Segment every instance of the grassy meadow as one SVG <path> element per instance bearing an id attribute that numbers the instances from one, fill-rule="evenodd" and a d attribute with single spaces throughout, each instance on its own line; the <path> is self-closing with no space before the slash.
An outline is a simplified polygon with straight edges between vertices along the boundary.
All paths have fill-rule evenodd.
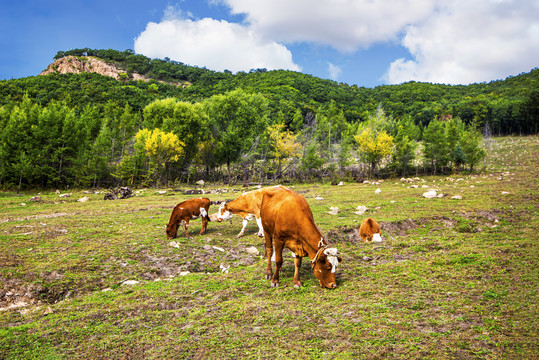
<path id="1" fill-rule="evenodd" d="M 297 290 L 292 284 L 294 261 L 287 251 L 278 289 L 265 280 L 264 240 L 256 237 L 257 223 L 250 221 L 244 237 L 237 239 L 242 219 L 234 217 L 232 223 L 209 223 L 207 234 L 199 235 L 201 220 L 191 221 L 189 240 L 182 229 L 172 243 L 163 232 L 175 203 L 200 195 L 185 195 L 183 189 L 137 189 L 136 197 L 104 202 L 104 192 L 83 190 L 28 192 L 0 192 L 0 358 L 5 359 L 479 359 L 539 359 L 538 264 L 539 136 L 494 138 L 481 172 L 391 179 L 334 186 L 327 184 L 287 184 L 306 198 L 314 214 L 315 221 L 327 240 L 338 248 L 343 260 L 337 271 L 338 288 L 330 291 L 319 287 L 306 258 L 301 275 L 304 286 Z M 383 243 L 361 243 L 358 233 L 359 224 L 365 217 L 373 217 L 381 224 Z M 204 189 L 212 201 L 234 199 L 246 188 L 208 184 Z M 432 188 L 444 196 L 428 200 L 420 195 Z M 359 204 L 369 208 L 362 216 L 355 213 Z M 330 207 L 338 207 L 338 215 L 329 215 Z M 255 246 L 259 255 L 246 251 Z M 31 201 L 32 196 L 41 196 L 42 201 Z M 76 201 L 87 196 L 88 202 Z"/>

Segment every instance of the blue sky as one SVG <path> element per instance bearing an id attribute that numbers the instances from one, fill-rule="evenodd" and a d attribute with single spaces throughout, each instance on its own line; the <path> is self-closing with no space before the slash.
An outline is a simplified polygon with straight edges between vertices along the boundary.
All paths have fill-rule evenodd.
<path id="1" fill-rule="evenodd" d="M 539 65 L 539 1 L 535 0 L 240 0 L 120 1 L 110 0 L 76 1 L 19 1 L 2 1 L 0 11 L 0 80 L 38 75 L 51 62 L 57 51 L 75 48 L 129 49 L 152 58 L 169 58 L 189 64 L 216 70 L 247 71 L 254 68 L 289 69 L 353 85 L 372 87 L 384 84 L 396 84 L 412 80 L 436 83 L 463 84 L 495 80 L 529 71 Z"/>

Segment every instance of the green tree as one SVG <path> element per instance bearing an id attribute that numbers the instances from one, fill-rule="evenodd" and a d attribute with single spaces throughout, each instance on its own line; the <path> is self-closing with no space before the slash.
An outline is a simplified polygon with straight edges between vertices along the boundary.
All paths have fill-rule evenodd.
<path id="1" fill-rule="evenodd" d="M 448 164 L 450 155 L 449 148 L 446 136 L 444 125 L 439 119 L 432 120 L 423 132 L 423 152 L 425 160 L 432 168 L 433 173 L 436 174 L 438 170 L 442 170 Z"/>
<path id="2" fill-rule="evenodd" d="M 268 102 L 263 96 L 256 94 L 250 94 L 240 89 L 221 95 L 214 95 L 204 103 L 207 112 L 209 116 L 209 127 L 216 145 L 215 154 L 219 163 L 226 164 L 229 179 L 231 179 L 231 164 L 239 159 L 242 154 L 248 152 L 256 141 L 258 137 L 262 135 L 268 122 L 268 115 L 269 113 Z"/>
<path id="3" fill-rule="evenodd" d="M 485 151 L 481 145 L 482 141 L 482 137 L 480 133 L 475 128 L 470 127 L 464 131 L 459 142 L 465 155 L 466 162 L 470 167 L 470 172 L 474 172 L 473 171 L 474 166 L 478 164 L 486 155 Z"/>
<path id="4" fill-rule="evenodd" d="M 410 116 L 403 116 L 397 123 L 397 132 L 394 139 L 395 145 L 393 152 L 393 161 L 400 169 L 402 173 L 402 176 L 407 176 L 408 169 L 416 156 L 415 152 L 418 146 L 417 140 L 419 139 L 420 131 Z"/>

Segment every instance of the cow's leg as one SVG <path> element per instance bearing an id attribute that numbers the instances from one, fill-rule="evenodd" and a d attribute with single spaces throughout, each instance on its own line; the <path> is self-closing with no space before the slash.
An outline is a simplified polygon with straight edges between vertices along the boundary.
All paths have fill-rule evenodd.
<path id="1" fill-rule="evenodd" d="M 295 257 L 295 270 L 293 284 L 294 282 L 294 287 L 301 287 L 302 285 L 301 281 L 300 280 L 300 270 L 302 262 L 302 257 L 301 257 L 297 255 Z"/>
<path id="2" fill-rule="evenodd" d="M 279 240 L 275 239 L 275 271 L 272 278 L 271 285 L 273 287 L 278 287 L 279 285 L 279 275 L 283 262 L 283 258 L 282 254 L 284 243 L 284 241 Z"/>
<path id="3" fill-rule="evenodd" d="M 266 244 L 265 242 L 265 249 L 267 260 L 267 266 L 265 274 L 265 278 L 269 281 L 272 277 L 272 265 L 271 261 L 273 253 L 273 240 L 271 236 L 267 233 L 265 235 Z"/>
<path id="4" fill-rule="evenodd" d="M 247 218 L 243 218 L 242 228 L 240 232 L 237 236 L 237 238 L 239 238 L 244 235 L 244 232 L 246 227 L 248 223 L 248 222 Z"/>
<path id="5" fill-rule="evenodd" d="M 205 233 L 207 229 L 208 220 L 204 215 L 202 218 L 202 225 L 201 229 L 200 234 L 201 235 Z"/>
<path id="6" fill-rule="evenodd" d="M 186 233 L 186 238 L 189 238 L 188 230 L 189 226 L 189 219 L 187 219 L 186 221 L 185 219 L 184 226 Z"/>
<path id="7" fill-rule="evenodd" d="M 259 231 L 257 235 L 259 236 L 257 237 L 262 237 L 264 236 L 264 232 L 262 224 L 261 218 L 256 218 L 257 226 L 258 224 Z"/>

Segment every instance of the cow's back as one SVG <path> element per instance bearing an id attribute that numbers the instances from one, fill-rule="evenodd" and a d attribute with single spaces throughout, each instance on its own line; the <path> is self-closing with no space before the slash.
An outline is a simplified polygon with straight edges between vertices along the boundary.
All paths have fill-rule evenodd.
<path id="1" fill-rule="evenodd" d="M 300 232 L 308 232 L 313 229 L 317 231 L 311 210 L 304 197 L 284 187 L 277 187 L 273 189 L 268 189 L 264 194 L 262 199 L 261 212 L 262 222 L 264 230 L 275 236 L 293 237 L 298 238 Z"/>

